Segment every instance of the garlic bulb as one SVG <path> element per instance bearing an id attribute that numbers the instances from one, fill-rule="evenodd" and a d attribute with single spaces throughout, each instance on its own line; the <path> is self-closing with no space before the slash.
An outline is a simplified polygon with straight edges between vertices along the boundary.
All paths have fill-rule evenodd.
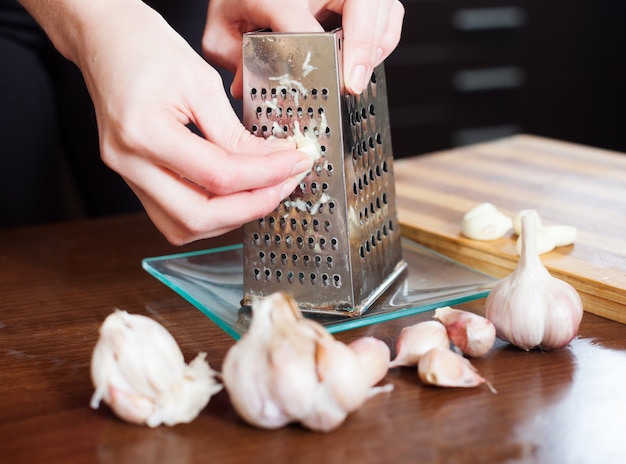
<path id="1" fill-rule="evenodd" d="M 492 322 L 480 315 L 446 306 L 435 309 L 434 318 L 443 324 L 452 343 L 464 354 L 473 357 L 480 357 L 487 353 L 492 347 L 495 341 L 496 333 L 495 327 Z"/>
<path id="2" fill-rule="evenodd" d="M 526 351 L 536 347 L 546 350 L 556 349 L 565 346 L 576 336 L 583 313 L 581 298 L 575 289 L 566 282 L 552 277 L 541 261 L 536 250 L 537 225 L 536 216 L 532 214 L 523 214 L 522 219 L 522 247 L 520 259 L 514 272 L 496 284 L 486 300 L 486 316 L 495 326 L 498 337 Z"/>
<path id="3" fill-rule="evenodd" d="M 450 345 L 450 341 L 445 326 L 438 321 L 431 320 L 422 322 L 406 327 L 402 329 L 396 343 L 396 356 L 389 365 L 390 368 L 401 366 L 415 366 L 423 355 L 430 350 L 437 347 L 449 349 Z"/>
<path id="4" fill-rule="evenodd" d="M 464 215 L 462 223 L 462 231 L 465 236 L 471 239 L 486 241 L 495 240 L 503 237 L 513 226 L 513 220 L 501 212 L 491 203 L 482 203 L 469 211 Z"/>
<path id="5" fill-rule="evenodd" d="M 430 350 L 423 355 L 418 364 L 418 375 L 421 381 L 426 384 L 445 387 L 473 387 L 486 383 L 485 379 L 479 375 L 475 367 L 465 358 L 449 349 L 436 347 Z"/>
<path id="6" fill-rule="evenodd" d="M 516 235 L 520 236 L 522 231 L 522 217 L 526 214 L 530 214 L 534 215 L 536 219 L 537 228 L 539 231 L 542 227 L 542 223 L 541 218 L 536 210 L 529 209 L 525 209 L 520 211 L 515 215 L 513 223 L 513 228 Z"/>
<path id="7" fill-rule="evenodd" d="M 339 426 L 351 412 L 357 409 L 370 397 L 382 391 L 389 391 L 391 387 L 371 387 L 386 375 L 389 358 L 389 349 L 382 347 L 383 342 L 371 339 L 355 341 L 349 346 L 338 341 L 319 324 L 303 317 L 293 298 L 279 291 L 265 298 L 254 301 L 252 306 L 253 316 L 248 332 L 230 348 L 224 360 L 222 371 L 222 378 L 234 408 L 243 420 L 260 428 L 275 429 L 295 421 L 315 431 L 329 431 Z"/>
<path id="8" fill-rule="evenodd" d="M 535 245 L 537 254 L 543 254 L 547 253 L 551 251 L 556 247 L 556 243 L 553 237 L 544 231 L 544 229 L 540 229 L 536 231 Z M 516 245 L 516 249 L 518 256 L 522 254 L 522 234 L 517 238 Z"/>
<path id="9" fill-rule="evenodd" d="M 216 374 L 208 365 L 205 353 L 200 353 L 189 365 L 185 364 L 183 355 L 171 334 L 161 325 L 149 317 L 129 314 L 125 311 L 117 310 L 106 318 L 100 329 L 100 334 L 92 355 L 91 364 L 91 376 L 95 390 L 89 405 L 96 410 L 101 400 L 109 405 L 118 417 L 128 422 L 156 427 L 161 424 L 173 425 L 192 421 L 207 404 L 211 396 L 220 391 L 222 387 L 214 378 Z"/>

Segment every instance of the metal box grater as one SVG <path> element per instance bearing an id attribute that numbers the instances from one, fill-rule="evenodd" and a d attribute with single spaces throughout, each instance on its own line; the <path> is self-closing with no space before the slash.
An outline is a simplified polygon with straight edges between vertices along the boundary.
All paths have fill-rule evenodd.
<path id="1" fill-rule="evenodd" d="M 403 271 L 406 265 L 402 257 L 400 229 L 397 214 L 384 65 L 377 67 L 366 90 L 358 97 L 343 92 L 342 71 L 342 30 L 338 29 L 331 32 L 306 34 L 259 32 L 245 34 L 243 45 L 244 125 L 256 136 L 289 136 L 299 133 L 319 144 L 320 157 L 312 170 L 290 196 L 281 203 L 272 214 L 244 225 L 243 254 L 244 305 L 256 297 L 282 290 L 293 294 L 303 311 L 348 316 L 362 315 Z"/>

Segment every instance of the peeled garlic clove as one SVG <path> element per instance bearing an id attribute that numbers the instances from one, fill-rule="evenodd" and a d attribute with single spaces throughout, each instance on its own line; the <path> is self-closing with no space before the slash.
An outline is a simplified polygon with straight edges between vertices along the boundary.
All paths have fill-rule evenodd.
<path id="1" fill-rule="evenodd" d="M 574 243 L 576 239 L 577 235 L 577 228 L 572 226 L 560 225 L 550 225 L 546 226 L 543 226 L 541 230 L 546 234 L 552 238 L 554 242 L 556 247 L 568 246 Z"/>
<path id="2" fill-rule="evenodd" d="M 495 326 L 486 318 L 474 313 L 453 308 L 448 306 L 435 309 L 434 318 L 443 324 L 452 343 L 466 355 L 473 357 L 480 357 L 487 353 L 492 347 L 495 341 L 496 335 Z"/>
<path id="3" fill-rule="evenodd" d="M 537 224 L 537 228 L 540 229 L 542 228 L 542 224 L 541 219 L 537 211 L 529 209 L 525 209 L 518 212 L 515 217 L 513 223 L 514 233 L 519 236 L 522 230 L 521 221 L 522 216 L 528 213 L 534 215 L 536 218 Z"/>
<path id="4" fill-rule="evenodd" d="M 415 366 L 419 361 L 420 357 L 433 348 L 438 347 L 449 349 L 450 341 L 445 327 L 438 321 L 424 321 L 402 329 L 396 343 L 396 356 L 389 365 L 390 368 L 401 366 Z"/>
<path id="5" fill-rule="evenodd" d="M 507 216 L 499 211 L 495 206 L 490 203 L 484 203 L 472 209 L 464 215 L 462 223 L 462 233 L 467 237 L 471 239 L 485 241 L 495 240 L 503 237 L 513 226 L 513 221 Z"/>
<path id="6" fill-rule="evenodd" d="M 536 249 L 537 225 L 535 215 L 525 214 L 522 218 L 522 247 L 520 259 L 514 272 L 496 284 L 486 299 L 486 317 L 495 325 L 497 337 L 525 350 L 529 350 L 538 347 L 545 350 L 557 349 L 566 345 L 576 336 L 583 313 L 582 301 L 576 290 L 566 282 L 552 277 L 541 261 Z"/>
<path id="7" fill-rule="evenodd" d="M 487 382 L 482 376 L 480 376 L 474 366 L 465 358 L 449 349 L 441 348 L 433 348 L 423 355 L 418 365 L 418 375 L 421 381 L 426 384 L 445 387 L 474 387 Z"/>
<path id="8" fill-rule="evenodd" d="M 386 343 L 374 337 L 369 336 L 362 337 L 348 344 L 348 347 L 354 351 L 363 367 L 363 370 L 368 373 L 369 378 L 368 383 L 373 385 L 381 381 L 386 375 L 388 371 L 390 360 L 390 350 Z"/>
<path id="9" fill-rule="evenodd" d="M 378 390 L 372 387 L 383 375 L 390 355 L 379 344 L 371 341 L 362 341 L 351 347 L 336 340 L 325 328 L 315 321 L 303 318 L 294 299 L 279 291 L 252 303 L 253 318 L 249 329 L 229 350 L 223 362 L 222 377 L 234 408 L 242 419 L 253 425 L 264 428 L 277 428 L 292 422 L 298 422 L 313 430 L 327 432 L 340 425 L 350 413 L 359 407 Z"/>
<path id="10" fill-rule="evenodd" d="M 100 329 L 100 335 L 93 352 L 91 363 L 91 375 L 95 390 L 89 405 L 96 410 L 102 400 L 121 418 L 129 422 L 155 427 L 161 424 L 172 425 L 191 422 L 206 405 L 211 396 L 221 390 L 222 386 L 215 381 L 215 373 L 205 360 L 205 354 L 201 353 L 187 366 L 181 351 L 170 333 L 156 321 L 142 315 L 131 315 L 124 311 L 117 310 L 106 318 Z"/>
<path id="11" fill-rule="evenodd" d="M 547 253 L 551 251 L 555 248 L 556 244 L 552 236 L 545 232 L 543 228 L 536 231 L 536 250 L 538 254 L 543 254 Z M 523 239 L 521 234 L 516 241 L 516 249 L 518 256 L 522 254 L 522 245 Z"/>

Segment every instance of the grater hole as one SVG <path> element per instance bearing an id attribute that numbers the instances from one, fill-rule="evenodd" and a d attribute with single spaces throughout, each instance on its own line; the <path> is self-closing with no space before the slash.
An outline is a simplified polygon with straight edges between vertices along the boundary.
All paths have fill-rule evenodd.
<path id="1" fill-rule="evenodd" d="M 300 283 L 304 283 L 305 278 L 305 274 L 303 272 L 299 272 L 298 274 L 298 278 L 300 282 Z"/>
<path id="2" fill-rule="evenodd" d="M 302 222 L 301 222 L 303 230 L 307 230 L 309 226 L 309 221 L 306 219 L 302 219 Z"/>
<path id="3" fill-rule="evenodd" d="M 256 88 L 252 88 L 251 91 L 251 96 L 252 98 L 256 98 L 258 91 Z"/>
<path id="4" fill-rule="evenodd" d="M 329 187 L 329 184 L 327 182 L 323 182 L 322 185 L 322 189 L 323 191 L 327 191 Z"/>
<path id="5" fill-rule="evenodd" d="M 281 94 L 283 98 L 286 98 L 287 94 L 287 90 L 284 88 L 281 89 Z"/>
<path id="6" fill-rule="evenodd" d="M 264 133 L 266 133 L 268 130 L 268 126 L 266 125 L 262 125 L 261 127 L 261 131 Z"/>
<path id="7" fill-rule="evenodd" d="M 386 236 L 388 235 L 387 229 L 387 225 L 385 223 L 382 228 L 383 235 Z"/>
<path id="8" fill-rule="evenodd" d="M 371 149 L 374 149 L 375 147 L 375 145 L 374 138 L 370 136 L 368 139 L 368 144 Z"/>
<path id="9" fill-rule="evenodd" d="M 265 277 L 265 279 L 269 281 L 271 278 L 271 270 L 267 269 L 264 271 Z"/>
<path id="10" fill-rule="evenodd" d="M 266 246 L 269 246 L 271 239 L 270 235 L 268 234 L 264 234 L 264 241 Z"/>
<path id="11" fill-rule="evenodd" d="M 369 175 L 370 181 L 374 181 L 375 179 L 374 170 L 370 169 L 369 171 Z"/>
<path id="12" fill-rule="evenodd" d="M 365 107 L 364 106 L 361 110 L 361 117 L 363 120 L 367 119 L 368 115 L 368 113 Z"/>
<path id="13" fill-rule="evenodd" d="M 281 243 L 281 239 L 280 235 L 276 235 L 274 238 L 274 243 L 275 241 L 276 246 L 280 247 Z"/>
<path id="14" fill-rule="evenodd" d="M 326 248 L 326 239 L 324 237 L 320 237 L 319 242 L 320 247 L 322 250 Z"/>
<path id="15" fill-rule="evenodd" d="M 312 192 L 313 194 L 317 192 L 318 186 L 316 182 L 311 182 L 310 186 L 311 190 L 311 194 Z"/>
<path id="16" fill-rule="evenodd" d="M 321 92 L 323 97 L 327 97 L 329 93 L 329 90 L 327 88 L 323 88 Z"/>
<path id="17" fill-rule="evenodd" d="M 292 107 L 288 107 L 286 110 L 287 115 L 289 118 L 293 117 L 293 109 Z"/>
<path id="18" fill-rule="evenodd" d="M 303 258 L 303 262 L 304 266 L 308 268 L 310 264 L 310 257 L 308 255 L 304 255 Z"/>
<path id="19" fill-rule="evenodd" d="M 341 287 L 341 278 L 338 274 L 334 274 L 336 275 L 333 275 L 333 283 L 335 287 Z"/>
<path id="20" fill-rule="evenodd" d="M 254 233 L 253 236 L 253 240 L 256 245 L 259 245 L 260 243 L 260 235 L 258 233 Z"/>
<path id="21" fill-rule="evenodd" d="M 382 137 L 380 133 L 377 133 L 375 136 L 376 143 L 379 145 L 382 145 Z"/>
<path id="22" fill-rule="evenodd" d="M 267 90 L 266 88 L 262 88 L 261 91 L 261 96 L 262 98 L 266 98 L 267 94 Z"/>
<path id="23" fill-rule="evenodd" d="M 369 113 L 371 116 L 375 116 L 376 112 L 375 114 L 375 108 L 373 104 L 370 104 L 369 107 Z"/>
<path id="24" fill-rule="evenodd" d="M 331 241 L 331 246 L 333 250 L 337 250 L 338 248 L 338 240 L 336 238 L 332 238 Z"/>
<path id="25" fill-rule="evenodd" d="M 328 176 L 331 176 L 334 171 L 334 168 L 332 164 L 330 163 L 329 162 L 326 166 L 326 171 L 327 169 Z"/>
<path id="26" fill-rule="evenodd" d="M 297 220 L 295 218 L 291 218 L 290 221 L 290 225 L 293 231 L 294 229 L 294 232 L 297 228 Z"/>
<path id="27" fill-rule="evenodd" d="M 331 202 L 328 202 L 329 211 L 331 214 L 335 212 L 336 206 L 336 205 L 334 201 L 329 201 Z"/>
<path id="28" fill-rule="evenodd" d="M 293 244 L 293 240 L 291 236 L 292 235 L 286 235 L 285 238 L 285 243 L 287 247 L 291 247 Z"/>
<path id="29" fill-rule="evenodd" d="M 322 285 L 324 286 L 328 286 L 330 282 L 329 281 L 329 276 L 326 274 L 322 274 L 321 279 L 322 277 Z"/>
<path id="30" fill-rule="evenodd" d="M 333 258 L 330 256 L 329 255 L 326 259 L 327 266 L 330 268 L 332 268 L 334 264 L 333 262 Z"/>
<path id="31" fill-rule="evenodd" d="M 315 285 L 317 280 L 317 275 L 315 273 L 311 273 L 310 276 L 311 284 Z"/>
<path id="32" fill-rule="evenodd" d="M 275 218 L 273 217 L 269 217 L 268 221 L 271 228 L 273 228 L 275 223 Z"/>
<path id="33" fill-rule="evenodd" d="M 395 230 L 394 229 L 393 223 L 390 219 L 388 223 L 389 229 L 391 231 Z"/>
<path id="34" fill-rule="evenodd" d="M 279 221 L 279 227 L 284 230 L 286 227 L 286 219 L 283 217 L 281 217 Z"/>
<path id="35" fill-rule="evenodd" d="M 317 97 L 318 93 L 318 90 L 316 88 L 312 88 L 314 89 L 311 89 L 311 94 L 313 97 Z"/>
<path id="36" fill-rule="evenodd" d="M 259 269 L 255 268 L 253 271 L 254 277 L 256 280 L 260 280 L 260 277 L 261 273 Z"/>
<path id="37" fill-rule="evenodd" d="M 371 76 L 370 81 L 372 84 L 376 84 L 377 80 L 376 82 L 376 74 L 374 71 Z"/>
<path id="38" fill-rule="evenodd" d="M 282 272 L 281 270 L 277 270 L 276 273 L 276 280 L 279 282 L 283 281 L 282 280 Z"/>
<path id="39" fill-rule="evenodd" d="M 274 264 L 276 260 L 276 256 L 277 257 L 276 253 L 272 252 L 271 252 L 269 256 L 270 256 L 270 260 L 271 264 Z"/>
<path id="40" fill-rule="evenodd" d="M 291 283 L 293 282 L 294 278 L 294 273 L 292 271 L 288 271 L 287 276 L 288 281 Z"/>
<path id="41" fill-rule="evenodd" d="M 325 220 L 324 223 L 324 228 L 326 231 L 330 231 L 331 227 L 331 222 L 329 220 Z"/>
<path id="42" fill-rule="evenodd" d="M 298 248 L 302 248 L 304 244 L 304 242 L 303 238 L 299 236 L 296 240 Z"/>
<path id="43" fill-rule="evenodd" d="M 308 241 L 309 248 L 314 248 L 315 244 L 315 240 L 313 236 L 309 237 L 307 241 Z"/>
<path id="44" fill-rule="evenodd" d="M 294 265 L 297 265 L 299 261 L 299 255 L 295 253 L 293 254 L 292 255 L 292 261 Z"/>
<path id="45" fill-rule="evenodd" d="M 383 204 L 387 205 L 387 197 L 386 193 L 383 192 L 382 195 L 382 200 Z"/>
<path id="46" fill-rule="evenodd" d="M 380 177 L 382 175 L 380 166 L 376 166 L 375 170 L 377 178 L 378 177 Z"/>
<path id="47" fill-rule="evenodd" d="M 313 220 L 313 229 L 316 231 L 318 231 L 320 227 L 320 223 L 318 219 L 317 218 Z"/>
<path id="48" fill-rule="evenodd" d="M 322 145 L 320 145 L 320 148 L 321 156 L 324 157 L 326 156 L 326 146 Z"/>
<path id="49" fill-rule="evenodd" d="M 302 119 L 303 117 L 303 109 L 302 107 L 298 107 L 297 110 L 296 109 L 298 119 Z"/>
<path id="50" fill-rule="evenodd" d="M 364 246 L 361 245 L 359 249 L 359 254 L 361 258 L 364 258 L 365 256 L 365 251 Z"/>
<path id="51" fill-rule="evenodd" d="M 286 265 L 288 260 L 287 254 L 283 252 L 280 256 L 281 262 L 284 265 Z"/>
<path id="52" fill-rule="evenodd" d="M 314 258 L 314 260 L 315 266 L 319 268 L 321 265 L 322 257 L 320 255 L 316 255 Z"/>
<path id="53" fill-rule="evenodd" d="M 265 253 L 262 251 L 260 251 L 258 255 L 261 262 L 263 263 L 265 260 Z"/>
<path id="54" fill-rule="evenodd" d="M 251 132 L 253 133 L 257 133 L 258 131 L 258 126 L 255 124 L 253 124 L 251 128 Z"/>
<path id="55" fill-rule="evenodd" d="M 276 97 L 277 92 L 276 88 L 273 87 L 270 92 L 273 98 Z"/>
<path id="56" fill-rule="evenodd" d="M 382 166 L 382 168 L 383 172 L 387 173 L 388 171 L 388 167 L 386 161 L 383 161 Z"/>
<path id="57" fill-rule="evenodd" d="M 353 193 L 356 195 L 358 195 L 358 187 L 356 181 L 353 185 Z"/>

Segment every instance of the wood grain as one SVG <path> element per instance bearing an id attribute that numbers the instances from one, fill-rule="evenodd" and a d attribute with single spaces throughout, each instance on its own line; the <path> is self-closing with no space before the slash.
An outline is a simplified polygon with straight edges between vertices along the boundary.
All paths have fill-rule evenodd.
<path id="1" fill-rule="evenodd" d="M 561 247 L 540 257 L 553 275 L 572 284 L 581 294 L 586 311 L 626 324 L 626 155 L 528 135 L 521 135 L 494 142 L 398 161 L 394 165 L 400 218 L 403 234 L 458 261 L 497 277 L 505 277 L 515 268 L 518 258 L 515 247 L 516 236 L 512 232 L 500 240 L 485 242 L 471 240 L 461 235 L 461 221 L 465 213 L 482 202 L 491 202 L 511 218 L 524 209 L 537 209 L 544 224 L 562 224 L 578 227 L 578 236 L 573 246 Z"/>

